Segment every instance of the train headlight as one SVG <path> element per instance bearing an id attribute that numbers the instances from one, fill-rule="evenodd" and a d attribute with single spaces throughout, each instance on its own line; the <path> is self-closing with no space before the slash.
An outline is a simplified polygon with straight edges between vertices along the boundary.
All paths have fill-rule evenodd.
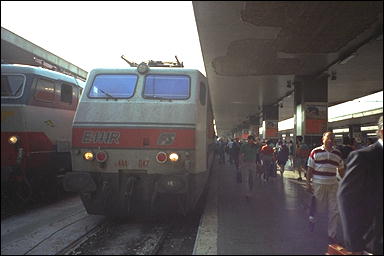
<path id="1" fill-rule="evenodd" d="M 90 161 L 94 159 L 94 156 L 92 152 L 85 152 L 83 156 L 85 160 L 89 160 Z"/>
<path id="2" fill-rule="evenodd" d="M 10 138 L 9 136 L 8 142 L 11 144 L 16 144 L 18 141 L 19 140 L 17 136 L 11 136 Z"/>
<path id="3" fill-rule="evenodd" d="M 165 163 L 167 160 L 167 154 L 164 152 L 158 152 L 156 156 L 156 161 L 160 163 Z"/>
<path id="4" fill-rule="evenodd" d="M 179 155 L 176 153 L 171 153 L 169 156 L 170 161 L 175 162 L 177 162 L 179 159 Z"/>

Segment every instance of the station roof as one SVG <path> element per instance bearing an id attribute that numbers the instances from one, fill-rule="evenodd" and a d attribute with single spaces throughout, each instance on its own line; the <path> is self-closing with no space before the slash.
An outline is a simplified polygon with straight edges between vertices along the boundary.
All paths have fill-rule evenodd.
<path id="1" fill-rule="evenodd" d="M 282 103 L 283 107 L 279 109 L 279 121 L 292 117 L 294 111 L 292 94 L 294 89 L 293 82 L 296 76 L 328 76 L 328 102 L 330 106 L 383 90 L 383 43 L 382 39 L 383 23 L 383 3 L 379 1 L 293 1 L 232 1 L 195 1 L 193 5 L 200 42 L 211 94 L 216 124 L 219 136 L 229 135 L 233 129 L 241 123 L 249 121 L 250 116 L 259 116 L 263 107 Z"/>
<path id="2" fill-rule="evenodd" d="M 2 27 L 1 28 L 1 57 L 2 63 L 11 64 L 22 64 L 36 66 L 43 66 L 49 69 L 55 70 L 72 76 L 84 80 L 86 79 L 88 72 L 73 64 L 50 52 L 46 50 L 10 31 Z"/>

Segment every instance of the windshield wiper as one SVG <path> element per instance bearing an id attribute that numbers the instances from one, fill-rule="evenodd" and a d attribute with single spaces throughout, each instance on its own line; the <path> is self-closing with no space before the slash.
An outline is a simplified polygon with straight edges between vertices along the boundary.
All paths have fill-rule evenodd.
<path id="1" fill-rule="evenodd" d="M 109 97 L 113 99 L 117 99 L 111 95 L 103 90 L 99 88 L 97 89 L 99 90 L 103 93 Z"/>
<path id="2" fill-rule="evenodd" d="M 17 96 L 17 95 L 19 91 L 23 86 L 23 84 L 21 84 L 15 92 L 14 95 L 11 96 Z"/>

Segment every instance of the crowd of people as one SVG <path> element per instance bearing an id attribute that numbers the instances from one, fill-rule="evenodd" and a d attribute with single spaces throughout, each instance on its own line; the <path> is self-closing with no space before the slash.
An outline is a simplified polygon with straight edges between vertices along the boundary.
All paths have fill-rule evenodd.
<path id="1" fill-rule="evenodd" d="M 274 144 L 274 140 L 261 140 L 257 137 L 251 135 L 245 140 L 239 140 L 239 138 L 228 139 L 221 138 L 217 140 L 215 147 L 215 155 L 217 156 L 219 164 L 224 164 L 228 162 L 231 165 L 235 165 L 236 170 L 240 170 L 240 165 L 242 158 L 242 152 L 245 156 L 245 162 L 248 162 L 248 158 L 254 158 L 250 155 L 254 154 L 255 166 L 257 174 L 262 174 L 263 181 L 267 181 L 271 177 L 275 177 L 276 170 L 280 171 L 281 175 L 283 175 L 288 163 L 290 170 L 297 170 L 299 175 L 298 180 L 302 182 L 302 175 L 305 175 L 306 163 L 311 149 L 306 144 L 302 142 L 302 137 L 298 136 L 295 145 L 293 142 L 280 139 Z M 254 145 L 254 152 L 248 152 L 248 146 L 243 146 L 248 144 Z M 242 147 L 245 149 L 241 152 Z"/>
<path id="2" fill-rule="evenodd" d="M 301 182 L 306 175 L 308 166 L 308 161 L 311 151 L 315 148 L 321 146 L 321 143 L 317 144 L 307 145 L 304 141 L 302 136 L 296 136 L 296 144 L 291 140 L 282 140 L 284 139 L 272 140 L 260 139 L 256 136 L 251 135 L 252 137 L 252 142 L 255 146 L 256 164 L 256 170 L 265 169 L 269 166 L 271 170 L 279 170 L 282 176 L 287 167 L 292 171 L 297 171 L 298 175 L 297 180 Z M 249 143 L 249 138 L 240 140 L 239 138 L 235 138 L 229 139 L 221 138 L 217 140 L 215 147 L 215 154 L 219 160 L 219 164 L 229 163 L 231 165 L 235 165 L 237 171 L 241 168 L 239 167 L 241 156 L 240 148 L 245 144 Z M 342 143 L 335 145 L 335 141 L 333 141 L 333 145 L 341 154 L 341 159 L 345 162 L 350 152 L 355 150 L 364 148 L 375 143 L 375 141 L 371 137 L 366 144 L 357 144 L 354 139 L 347 136 L 343 136 Z M 340 182 L 340 176 L 337 172 L 337 177 Z M 270 176 L 275 176 L 274 173 L 269 173 Z M 266 176 L 264 180 L 269 179 Z"/>
<path id="3" fill-rule="evenodd" d="M 298 174 L 297 180 L 302 182 L 304 177 L 308 191 L 313 194 L 316 204 L 316 214 L 320 215 L 324 213 L 328 214 L 328 238 L 329 244 L 341 244 L 352 253 L 357 254 L 366 253 L 366 250 L 375 254 L 383 254 L 383 169 L 383 116 L 378 123 L 378 140 L 365 146 L 357 146 L 353 139 L 345 136 L 341 145 L 335 145 L 335 135 L 331 132 L 324 133 L 320 145 L 307 145 L 301 136 L 296 136 L 296 143 L 279 139 L 275 145 L 272 140 L 261 140 L 251 135 L 245 140 L 241 141 L 237 138 L 232 139 L 228 142 L 224 139 L 219 139 L 215 146 L 215 153 L 219 159 L 219 164 L 226 164 L 226 157 L 230 165 L 234 165 L 239 177 L 238 182 L 244 182 L 245 196 L 248 200 L 252 195 L 254 176 L 259 177 L 267 183 L 270 177 L 275 177 L 278 169 L 283 177 L 287 161 L 292 170 L 296 170 Z M 310 216 L 310 222 L 314 222 L 314 216 Z"/>

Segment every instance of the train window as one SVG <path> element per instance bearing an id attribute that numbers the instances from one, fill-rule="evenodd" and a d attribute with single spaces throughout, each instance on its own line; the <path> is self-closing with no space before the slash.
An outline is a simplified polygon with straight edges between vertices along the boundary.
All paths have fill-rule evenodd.
<path id="1" fill-rule="evenodd" d="M 102 75 L 97 75 L 94 80 L 89 93 L 89 97 L 94 98 L 128 98 L 132 97 L 135 91 L 136 86 L 137 82 L 137 75 L 129 74 L 104 74 Z"/>
<path id="2" fill-rule="evenodd" d="M 23 75 L 1 75 L 1 97 L 14 97 L 16 98 L 21 96 L 23 91 L 23 89 L 25 82 L 25 76 Z"/>
<path id="3" fill-rule="evenodd" d="M 201 105 L 205 105 L 206 103 L 206 88 L 204 83 L 200 83 L 200 101 Z"/>
<path id="4" fill-rule="evenodd" d="M 73 89 L 71 85 L 63 84 L 61 86 L 61 95 L 60 97 L 62 102 L 66 102 L 67 103 L 72 104 L 72 91 Z"/>
<path id="5" fill-rule="evenodd" d="M 55 97 L 55 86 L 54 82 L 48 80 L 42 79 L 38 79 L 37 81 L 35 94 L 34 96 L 36 100 L 48 102 L 53 102 Z"/>
<path id="6" fill-rule="evenodd" d="M 145 79 L 143 98 L 160 99 L 188 99 L 190 95 L 190 77 L 183 75 L 147 75 Z"/>

